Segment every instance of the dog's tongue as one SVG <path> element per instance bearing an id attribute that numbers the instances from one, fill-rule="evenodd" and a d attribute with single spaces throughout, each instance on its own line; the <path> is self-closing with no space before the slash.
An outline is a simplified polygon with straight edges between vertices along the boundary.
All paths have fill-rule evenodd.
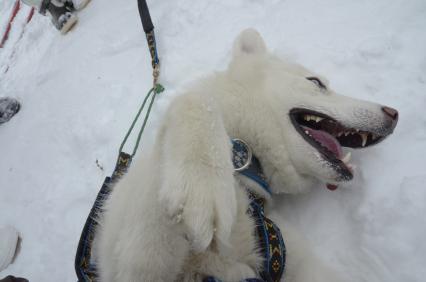
<path id="1" fill-rule="evenodd" d="M 338 185 L 331 184 L 327 183 L 326 186 L 329 190 L 333 191 L 337 189 L 338 187 Z"/>
<path id="2" fill-rule="evenodd" d="M 303 127 L 303 130 L 308 131 L 309 135 L 323 146 L 333 153 L 337 158 L 341 158 L 342 154 L 342 149 L 339 143 L 333 136 L 328 133 L 324 131 L 319 130 L 315 130 L 308 127 Z"/>
<path id="3" fill-rule="evenodd" d="M 312 129 L 308 127 L 303 127 L 303 129 L 306 133 L 306 130 L 310 136 L 324 147 L 335 155 L 335 157 L 341 159 L 342 155 L 342 150 L 341 146 L 335 137 L 326 132 L 325 131 Z M 337 189 L 338 185 L 327 183 L 326 185 L 327 189 L 333 191 Z"/>

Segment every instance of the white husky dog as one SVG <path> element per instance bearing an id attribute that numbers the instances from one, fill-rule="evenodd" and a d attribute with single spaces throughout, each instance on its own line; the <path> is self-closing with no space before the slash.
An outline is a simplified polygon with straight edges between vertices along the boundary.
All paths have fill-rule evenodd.
<path id="1" fill-rule="evenodd" d="M 354 177 L 348 155 L 343 156 L 341 147 L 359 148 L 378 143 L 394 130 L 398 116 L 397 111 L 388 107 L 339 95 L 329 88 L 327 81 L 298 65 L 288 63 L 267 52 L 264 41 L 256 30 L 249 29 L 242 32 L 234 44 L 233 57 L 228 69 L 203 80 L 174 100 L 167 113 L 151 153 L 134 164 L 127 174 L 116 186 L 106 203 L 98 232 L 95 255 L 101 281 L 147 282 L 170 281 L 201 281 L 209 275 L 223 281 L 238 281 L 261 276 L 263 257 L 260 253 L 255 231 L 255 223 L 248 212 L 250 199 L 247 190 L 268 201 L 270 196 L 258 183 L 234 172 L 231 138 L 243 139 L 259 161 L 272 193 L 304 193 L 317 181 L 325 182 L 332 191 L 341 182 L 349 181 Z M 306 248 L 300 235 L 283 225 L 282 230 L 287 249 L 286 269 L 282 279 L 287 282 L 342 281 Z"/>

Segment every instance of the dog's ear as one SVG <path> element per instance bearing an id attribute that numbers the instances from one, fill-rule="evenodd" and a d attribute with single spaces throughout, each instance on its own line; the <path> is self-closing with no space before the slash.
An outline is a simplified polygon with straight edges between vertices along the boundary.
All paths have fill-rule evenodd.
<path id="1" fill-rule="evenodd" d="M 252 28 L 248 28 L 250 29 L 243 30 L 234 42 L 233 53 L 235 57 L 243 55 L 257 55 L 266 53 L 266 46 L 264 41 L 259 32 Z"/>

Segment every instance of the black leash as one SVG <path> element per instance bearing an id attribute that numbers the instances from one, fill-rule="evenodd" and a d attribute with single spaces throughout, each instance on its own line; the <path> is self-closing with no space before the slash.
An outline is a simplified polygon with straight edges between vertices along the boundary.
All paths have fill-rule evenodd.
<path id="1" fill-rule="evenodd" d="M 138 0 L 138 7 L 140 16 L 147 41 L 152 61 L 153 75 L 153 86 L 147 95 L 120 147 L 119 154 L 116 165 L 111 177 L 106 177 L 87 218 L 79 241 L 75 259 L 75 270 L 78 278 L 78 282 L 89 282 L 96 281 L 98 277 L 95 263 L 92 256 L 92 245 L 96 234 L 96 230 L 98 223 L 99 216 L 102 212 L 103 204 L 110 194 L 114 185 L 127 171 L 136 152 L 142 133 L 144 129 L 153 103 L 156 95 L 162 92 L 164 89 L 161 85 L 157 83 L 159 75 L 159 62 L 154 31 L 154 29 L 147 4 L 145 0 Z M 122 151 L 123 147 L 147 101 L 151 94 L 151 101 L 142 126 L 139 132 L 137 142 L 131 155 Z"/>
<path id="2" fill-rule="evenodd" d="M 149 11 L 147 4 L 145 0 L 138 0 L 138 7 L 140 16 L 144 31 L 147 34 L 151 32 L 154 28 Z"/>
<path id="3" fill-rule="evenodd" d="M 155 37 L 154 28 L 146 1 L 147 0 L 138 0 L 138 7 L 141 20 L 144 31 L 146 35 L 146 38 L 152 60 L 153 76 L 154 80 L 153 83 L 155 87 L 159 76 L 159 72 L 160 62 L 158 56 L 156 45 L 156 41 Z"/>

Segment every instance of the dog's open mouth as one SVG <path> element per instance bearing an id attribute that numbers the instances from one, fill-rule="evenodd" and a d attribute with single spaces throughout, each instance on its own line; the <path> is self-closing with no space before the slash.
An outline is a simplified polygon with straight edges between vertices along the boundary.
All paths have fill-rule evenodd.
<path id="1" fill-rule="evenodd" d="M 356 128 L 350 128 L 346 127 L 332 118 L 324 114 L 310 110 L 297 108 L 290 111 L 290 118 L 296 129 L 305 140 L 321 153 L 324 158 L 330 163 L 340 176 L 336 181 L 345 181 L 353 179 L 353 166 L 349 164 L 350 158 L 350 152 L 343 156 L 342 147 L 357 148 L 363 148 L 380 142 L 384 137 L 368 131 L 364 131 Z M 333 184 L 326 184 L 330 190 L 335 190 L 338 186 Z"/>

